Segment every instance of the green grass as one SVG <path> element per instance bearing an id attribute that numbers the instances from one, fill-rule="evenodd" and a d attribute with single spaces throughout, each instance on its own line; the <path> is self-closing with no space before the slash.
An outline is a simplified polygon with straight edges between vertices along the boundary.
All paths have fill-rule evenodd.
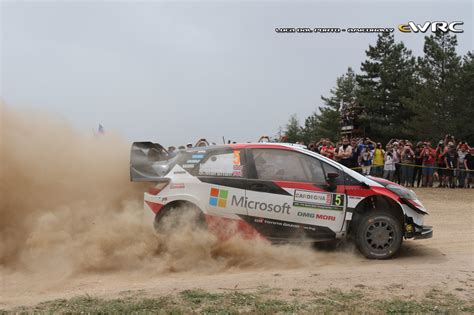
<path id="1" fill-rule="evenodd" d="M 235 291 L 220 293 L 212 293 L 201 289 L 187 290 L 175 295 L 156 297 L 143 297 L 131 291 L 127 297 L 112 299 L 101 299 L 96 297 L 84 296 L 73 298 L 68 300 L 62 299 L 41 303 L 33 307 L 21 307 L 12 311 L 19 313 L 73 313 L 108 314 L 112 313 L 131 314 L 146 313 L 165 314 L 331 314 L 335 313 L 348 314 L 360 313 L 367 314 L 456 314 L 464 313 L 469 314 L 474 313 L 474 301 L 463 300 L 449 293 L 445 293 L 439 290 L 432 290 L 419 300 L 411 299 L 389 298 L 384 300 L 373 298 L 368 290 L 363 292 L 358 290 L 344 291 L 333 289 L 320 292 L 307 291 L 300 289 L 289 289 L 287 293 L 280 289 L 273 289 L 269 287 L 261 287 L 252 292 L 241 292 Z"/>
<path id="2" fill-rule="evenodd" d="M 138 299 L 129 297 L 120 299 L 116 299 L 106 300 L 88 296 L 82 296 L 67 300 L 63 299 L 42 303 L 26 311 L 55 313 L 60 312 L 66 312 L 79 313 L 83 312 L 88 313 L 129 313 L 138 311 L 147 312 L 153 312 L 157 310 L 169 308 L 166 299 L 162 297 L 158 298 L 148 298 Z M 19 311 L 24 311 L 20 309 Z"/>

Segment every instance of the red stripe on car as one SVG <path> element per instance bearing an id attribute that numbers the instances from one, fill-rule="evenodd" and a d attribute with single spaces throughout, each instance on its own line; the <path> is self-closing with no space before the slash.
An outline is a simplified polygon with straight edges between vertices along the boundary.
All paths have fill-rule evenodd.
<path id="1" fill-rule="evenodd" d="M 159 203 L 149 202 L 151 201 L 145 201 L 145 202 L 148 206 L 148 208 L 149 206 L 156 215 L 161 209 L 164 205 Z"/>

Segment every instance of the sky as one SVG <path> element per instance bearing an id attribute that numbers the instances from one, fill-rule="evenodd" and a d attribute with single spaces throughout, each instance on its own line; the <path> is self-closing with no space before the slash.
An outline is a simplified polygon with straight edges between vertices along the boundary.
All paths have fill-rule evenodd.
<path id="1" fill-rule="evenodd" d="M 301 122 L 322 105 L 321 95 L 327 96 L 339 76 L 345 73 L 349 65 L 358 73 L 368 45 L 376 42 L 377 34 L 280 34 L 274 31 L 279 27 L 395 27 L 395 40 L 404 42 L 416 55 L 422 55 L 424 34 L 402 33 L 396 29 L 398 25 L 410 21 L 422 24 L 426 21 L 463 21 L 464 33 L 458 35 L 458 52 L 463 55 L 473 47 L 473 1 L 333 1 L 329 2 L 315 1 L 190 1 L 186 2 L 168 1 L 84 1 L 80 2 L 38 1 L 33 2 L 1 1 L 1 32 L 0 95 L 7 106 L 14 108 L 38 108 L 64 118 L 80 131 L 91 132 L 100 124 L 107 130 L 118 132 L 131 141 L 149 140 L 167 145 L 181 145 L 205 137 L 211 142 L 222 143 L 222 137 L 236 141 L 255 141 L 262 135 L 276 135 L 280 126 L 284 127 L 291 115 L 295 113 Z"/>

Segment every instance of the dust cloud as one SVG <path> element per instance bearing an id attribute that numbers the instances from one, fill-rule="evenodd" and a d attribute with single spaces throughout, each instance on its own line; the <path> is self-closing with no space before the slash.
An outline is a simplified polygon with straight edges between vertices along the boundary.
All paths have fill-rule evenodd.
<path id="1" fill-rule="evenodd" d="M 249 242 L 237 237 L 222 241 L 212 234 L 185 224 L 173 233 L 165 237 L 153 233 L 151 222 L 145 221 L 142 205 L 142 192 L 146 189 L 146 185 L 129 182 L 129 143 L 110 132 L 99 136 L 82 134 L 73 129 L 68 123 L 44 113 L 30 110 L 20 111 L 0 103 L 1 132 L 0 141 L 0 268 L 14 272 L 59 273 L 72 275 L 87 272 L 107 272 L 145 269 L 161 273 L 199 270 L 209 272 L 217 272 L 231 268 L 291 268 L 310 264 L 316 260 L 317 254 L 313 250 L 299 246 L 274 246 L 258 241 Z"/>

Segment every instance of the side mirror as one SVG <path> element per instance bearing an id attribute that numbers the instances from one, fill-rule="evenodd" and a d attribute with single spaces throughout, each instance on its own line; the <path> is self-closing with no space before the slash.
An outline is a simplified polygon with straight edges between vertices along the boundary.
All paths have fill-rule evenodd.
<path id="1" fill-rule="evenodd" d="M 336 178 L 337 178 L 341 175 L 338 173 L 327 173 L 327 179 L 328 177 L 327 183 L 328 181 L 328 186 L 329 190 L 335 190 L 337 186 L 336 183 Z"/>

